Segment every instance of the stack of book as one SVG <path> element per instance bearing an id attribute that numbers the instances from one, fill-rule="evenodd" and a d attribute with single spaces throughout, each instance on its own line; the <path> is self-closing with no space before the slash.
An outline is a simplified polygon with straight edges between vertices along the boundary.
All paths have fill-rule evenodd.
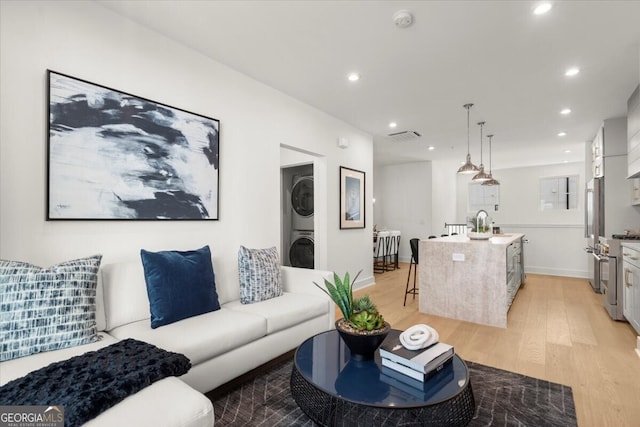
<path id="1" fill-rule="evenodd" d="M 426 348 L 417 350 L 409 350 L 402 346 L 399 337 L 401 332 L 396 330 L 391 330 L 380 348 L 380 354 L 383 367 L 385 367 L 408 376 L 416 380 L 424 382 L 432 377 L 443 369 L 447 364 L 451 362 L 454 354 L 454 350 L 453 346 L 444 343 L 438 342 Z"/>
<path id="2" fill-rule="evenodd" d="M 420 381 L 383 365 L 380 372 L 380 381 L 388 384 L 422 401 L 426 401 L 437 395 L 440 391 L 454 380 L 454 372 L 452 363 L 445 363 L 440 371 L 434 376 L 427 381 Z"/>

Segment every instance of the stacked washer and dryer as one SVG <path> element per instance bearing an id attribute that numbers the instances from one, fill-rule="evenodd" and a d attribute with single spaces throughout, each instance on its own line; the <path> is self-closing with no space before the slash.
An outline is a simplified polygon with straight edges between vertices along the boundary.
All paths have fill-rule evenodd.
<path id="1" fill-rule="evenodd" d="M 314 189 L 313 164 L 283 168 L 283 188 L 286 199 L 284 206 L 283 225 L 283 246 L 288 244 L 288 253 L 283 255 L 284 264 L 296 267 L 313 269 L 315 265 L 314 260 Z"/>
<path id="2" fill-rule="evenodd" d="M 312 175 L 305 175 L 303 176 L 294 176 L 291 193 L 292 223 L 291 243 L 289 251 L 289 258 L 291 266 L 314 269 L 314 184 Z"/>

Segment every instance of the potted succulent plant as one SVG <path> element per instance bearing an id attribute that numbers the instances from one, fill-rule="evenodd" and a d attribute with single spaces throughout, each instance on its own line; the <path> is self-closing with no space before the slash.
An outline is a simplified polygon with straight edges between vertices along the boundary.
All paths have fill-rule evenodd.
<path id="1" fill-rule="evenodd" d="M 360 274 L 361 270 L 351 282 L 348 271 L 342 280 L 335 272 L 333 283 L 325 279 L 323 287 L 314 281 L 314 284 L 329 296 L 342 312 L 343 318 L 337 320 L 335 326 L 341 337 L 351 352 L 351 357 L 357 360 L 372 359 L 377 349 L 383 342 L 390 329 L 390 325 L 378 311 L 376 307 L 367 294 L 354 300 L 352 286 Z"/>

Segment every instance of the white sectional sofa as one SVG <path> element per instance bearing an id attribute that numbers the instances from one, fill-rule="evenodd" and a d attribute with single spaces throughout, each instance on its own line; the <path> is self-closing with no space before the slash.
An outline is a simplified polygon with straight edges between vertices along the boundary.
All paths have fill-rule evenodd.
<path id="1" fill-rule="evenodd" d="M 0 363 L 0 386 L 49 364 L 104 347 L 126 338 L 132 338 L 149 343 L 166 350 L 184 354 L 190 359 L 193 368 L 180 378 L 170 377 L 159 381 L 122 401 L 86 424 L 92 426 L 134 425 L 139 426 L 213 426 L 214 418 L 212 403 L 202 394 L 296 347 L 306 338 L 334 327 L 335 307 L 328 297 L 313 284 L 331 276 L 328 272 L 287 267 L 282 267 L 283 295 L 265 301 L 245 305 L 240 303 L 239 283 L 216 283 L 221 309 L 189 318 L 154 329 L 150 325 L 150 311 L 142 263 L 138 261 L 102 265 L 97 292 L 96 322 L 101 340 L 94 343 L 36 354 Z"/>

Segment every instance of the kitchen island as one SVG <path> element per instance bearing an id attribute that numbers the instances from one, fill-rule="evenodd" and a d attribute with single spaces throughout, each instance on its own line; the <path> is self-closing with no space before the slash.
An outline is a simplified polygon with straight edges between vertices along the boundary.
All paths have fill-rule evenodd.
<path id="1" fill-rule="evenodd" d="M 524 279 L 522 242 L 524 234 L 498 234 L 487 240 L 473 240 L 466 236 L 456 235 L 420 241 L 419 252 L 419 312 L 498 327 L 507 328 L 507 313 L 513 299 Z"/>

